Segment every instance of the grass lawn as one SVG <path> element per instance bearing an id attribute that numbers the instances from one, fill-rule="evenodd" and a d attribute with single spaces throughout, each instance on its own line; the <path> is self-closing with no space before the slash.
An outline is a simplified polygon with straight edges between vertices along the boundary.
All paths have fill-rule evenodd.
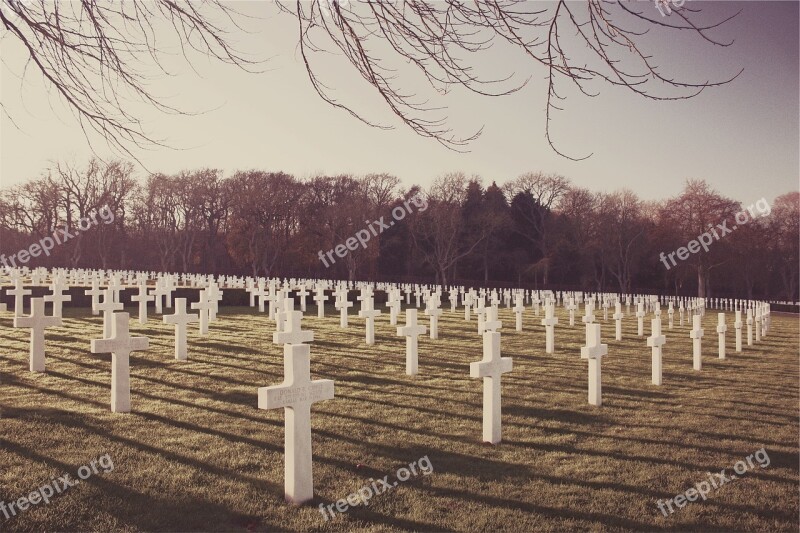
<path id="1" fill-rule="evenodd" d="M 476 319 L 465 323 L 462 309 L 452 314 L 447 303 L 439 325 L 440 340 L 420 339 L 419 376 L 405 376 L 405 339 L 396 336 L 386 311 L 377 319 L 375 346 L 365 346 L 364 321 L 351 314 L 349 329 L 340 329 L 338 314 L 331 306 L 321 320 L 312 302 L 302 325 L 316 334 L 311 350 L 312 379 L 335 379 L 335 398 L 312 405 L 315 499 L 309 506 L 286 505 L 283 496 L 283 410 L 257 410 L 257 388 L 283 381 L 283 347 L 271 344 L 273 322 L 249 308 L 222 307 L 207 336 L 199 338 L 195 324 L 189 335 L 189 361 L 174 361 L 173 327 L 152 319 L 145 327 L 131 320 L 131 333 L 150 337 L 150 350 L 131 355 L 132 413 L 110 413 L 110 354 L 91 355 L 88 340 L 102 337 L 102 322 L 86 309 L 66 308 L 64 327 L 47 330 L 47 373 L 28 372 L 28 329 L 13 329 L 10 313 L 0 313 L 0 406 L 0 501 L 12 502 L 65 473 L 76 479 L 78 468 L 107 453 L 113 461 L 113 470 L 92 476 L 53 498 L 7 519 L 0 513 L 1 531 L 164 531 L 361 531 L 414 530 L 458 531 L 607 530 L 701 530 L 798 531 L 798 408 L 800 380 L 798 360 L 798 317 L 774 315 L 768 337 L 737 354 L 734 349 L 733 313 L 728 313 L 727 360 L 717 359 L 716 309 L 704 315 L 703 371 L 693 371 L 688 322 L 667 330 L 662 387 L 650 385 L 651 357 L 645 339 L 636 336 L 636 317 L 626 316 L 622 342 L 614 342 L 614 321 L 602 321 L 602 310 L 596 311 L 610 352 L 603 360 L 603 407 L 587 404 L 587 363 L 579 357 L 585 334 L 580 319 L 570 328 L 567 313 L 559 307 L 554 355 L 544 354 L 544 329 L 529 307 L 524 314 L 525 332 L 515 332 L 513 312 L 501 308 L 503 356 L 513 357 L 513 371 L 502 376 L 503 442 L 495 446 L 481 443 L 482 380 L 469 378 L 469 363 L 482 357 Z M 317 505 L 333 503 L 368 485 L 427 455 L 434 472 L 416 476 L 326 522 Z M 664 518 L 655 502 L 672 498 L 724 469 L 733 474 L 734 464 L 764 447 L 770 466 L 753 469 Z"/>

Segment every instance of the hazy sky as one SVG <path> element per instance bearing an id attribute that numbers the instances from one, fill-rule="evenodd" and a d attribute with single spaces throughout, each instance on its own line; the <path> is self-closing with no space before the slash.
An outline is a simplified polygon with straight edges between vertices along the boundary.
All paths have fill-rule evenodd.
<path id="1" fill-rule="evenodd" d="M 181 150 L 137 151 L 137 155 L 150 170 L 169 173 L 194 168 L 283 170 L 302 177 L 317 173 L 390 172 L 407 184 L 427 184 L 440 173 L 457 170 L 481 175 L 485 182 L 503 182 L 527 171 L 557 172 L 592 190 L 632 189 L 648 200 L 677 194 L 686 178 L 704 178 L 720 191 L 744 203 L 798 189 L 799 162 L 798 2 L 689 2 L 715 16 L 743 8 L 742 14 L 711 35 L 736 42 L 728 48 L 716 47 L 682 32 L 654 36 L 648 43 L 659 66 L 689 81 L 720 80 L 744 68 L 744 73 L 727 87 L 711 88 L 693 100 L 670 102 L 649 101 L 627 91 L 600 84 L 601 95 L 590 99 L 567 91 L 565 110 L 554 117 L 553 134 L 560 149 L 574 155 L 594 154 L 588 161 L 572 162 L 552 152 L 544 139 L 545 72 L 510 50 L 495 50 L 474 60 L 487 73 L 514 72 L 522 79 L 533 76 L 527 88 L 509 97 L 487 98 L 456 91 L 437 101 L 448 104 L 451 125 L 464 136 L 484 125 L 483 135 L 463 154 L 451 152 L 430 139 L 421 138 L 393 118 L 364 84 L 339 62 L 323 67 L 327 82 L 368 117 L 396 126 L 391 132 L 371 128 L 323 102 L 311 88 L 297 50 L 297 21 L 264 2 L 237 3 L 237 9 L 261 17 L 246 26 L 255 33 L 236 35 L 241 50 L 271 57 L 263 74 L 249 74 L 232 67 L 198 59 L 194 65 L 197 73 L 174 61 L 174 77 L 154 79 L 151 86 L 169 102 L 191 111 L 207 111 L 195 116 L 165 116 L 143 109 L 148 130 Z M 4 115 L 0 124 L 0 181 L 4 186 L 37 176 L 54 160 L 85 161 L 92 153 L 70 112 L 30 68 L 22 85 L 19 79 L 25 57 L 17 42 L 6 34 L 1 48 L 0 99 L 21 129 L 16 129 Z M 112 155 L 99 141 L 94 146 L 100 156 Z"/>

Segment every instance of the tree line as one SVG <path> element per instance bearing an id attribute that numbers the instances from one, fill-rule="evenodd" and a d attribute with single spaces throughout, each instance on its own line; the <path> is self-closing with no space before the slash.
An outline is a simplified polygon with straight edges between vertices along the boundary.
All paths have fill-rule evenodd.
<path id="1" fill-rule="evenodd" d="M 35 179 L 0 190 L 0 251 L 7 257 L 61 228 L 73 227 L 76 221 L 103 207 L 115 214 L 111 222 L 81 233 L 45 255 L 29 259 L 25 266 L 175 271 L 262 276 L 290 276 L 518 286 L 599 291 L 648 292 L 797 300 L 800 257 L 800 191 L 785 193 L 770 205 L 764 200 L 745 206 L 713 189 L 703 180 L 690 180 L 676 197 L 646 202 L 631 191 L 597 192 L 576 186 L 561 175 L 530 172 L 501 184 L 484 182 L 480 177 L 455 172 L 436 177 L 429 187 L 402 187 L 398 178 L 384 172 L 364 175 L 317 175 L 303 180 L 286 173 L 257 170 L 238 171 L 227 177 L 217 169 L 186 170 L 172 175 L 158 173 L 137 177 L 133 164 L 123 161 L 102 162 L 93 158 L 85 165 L 57 162 Z M 388 221 L 364 246 L 350 249 L 332 264 L 321 261 L 319 251 L 334 250 L 379 219 Z M 406 206 L 402 220 L 391 219 L 394 208 Z"/>

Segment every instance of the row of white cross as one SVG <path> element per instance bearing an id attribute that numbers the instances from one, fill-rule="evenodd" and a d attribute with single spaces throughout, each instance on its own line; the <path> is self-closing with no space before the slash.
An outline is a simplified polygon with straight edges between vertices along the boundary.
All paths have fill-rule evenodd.
<path id="1" fill-rule="evenodd" d="M 262 409 L 285 408 L 285 492 L 288 500 L 299 503 L 313 498 L 310 407 L 314 402 L 334 398 L 333 380 L 310 380 L 310 343 L 314 332 L 301 330 L 301 322 L 308 293 L 306 284 L 286 283 L 278 290 L 278 280 L 270 280 L 266 291 L 266 280 L 228 280 L 234 288 L 242 288 L 246 282 L 252 307 L 258 298 L 259 312 L 265 312 L 265 303 L 269 301 L 269 317 L 277 322 L 272 342 L 284 345 L 284 382 L 280 385 L 258 388 L 258 407 Z M 470 364 L 470 377 L 483 378 L 483 441 L 497 444 L 501 439 L 501 376 L 513 369 L 512 357 L 501 357 L 501 323 L 497 317 L 499 301 L 498 293 L 450 288 L 451 310 L 455 312 L 459 295 L 468 321 L 473 307 L 478 317 L 478 331 L 483 341 L 483 359 Z M 100 277 L 93 277 L 86 294 L 92 297 L 92 313 L 103 312 L 104 338 L 91 341 L 91 353 L 112 353 L 112 412 L 130 411 L 130 353 L 148 349 L 147 337 L 130 337 L 128 314 L 119 312 L 123 307 L 118 294 L 126 288 L 118 275 L 110 275 L 108 287 L 100 289 Z M 32 293 L 23 287 L 21 274 L 13 277 L 14 287 L 6 292 L 15 299 L 15 327 L 31 328 L 30 369 L 35 372 L 45 371 L 44 328 L 62 325 L 62 303 L 70 301 L 63 272 L 54 274 L 50 295 L 31 299 L 31 315 L 21 316 L 25 296 Z M 187 360 L 186 336 L 188 324 L 199 323 L 201 335 L 207 333 L 209 321 L 214 320 L 223 294 L 213 277 L 192 278 L 193 286 L 202 285 L 199 301 L 192 304 L 199 314 L 186 313 L 186 298 L 175 298 L 175 314 L 162 316 L 162 321 L 175 325 L 175 358 Z M 505 291 L 502 296 L 509 307 L 512 295 L 515 301 L 516 330 L 521 331 L 526 297 L 530 299 L 537 316 L 541 303 L 546 315 L 541 321 L 546 333 L 545 353 L 554 353 L 555 306 L 560 300 L 570 312 L 570 324 L 574 326 L 574 314 L 584 295 L 575 292 L 565 300 L 548 292 L 543 294 Z M 601 360 L 608 352 L 608 345 L 601 343 L 601 326 L 595 322 L 595 300 L 600 301 L 601 295 L 586 297 L 583 320 L 586 332 L 586 345 L 581 348 L 581 357 L 587 359 L 589 367 L 588 394 L 590 404 L 601 406 Z M 655 297 L 635 297 L 638 335 L 642 337 L 645 306 L 655 314 L 646 344 L 652 348 L 652 384 L 662 384 L 662 349 L 667 339 L 661 332 L 660 301 Z M 148 292 L 146 276 L 132 278 L 129 272 L 125 279 L 136 280 L 139 292 L 130 299 L 139 305 L 139 323 L 147 323 L 147 303 L 154 302 L 157 314 L 172 306 L 172 293 L 177 289 L 176 276 L 159 276 L 154 288 Z M 406 374 L 418 374 L 418 337 L 429 329 L 417 323 L 417 309 L 407 308 L 405 326 L 397 327 L 397 335 L 406 337 Z M 438 339 L 438 317 L 442 314 L 439 289 L 433 292 L 417 285 L 413 290 L 418 308 L 425 301 L 432 339 Z M 365 319 L 367 345 L 374 344 L 375 319 L 382 313 L 374 308 L 373 287 L 361 284 L 359 317 Z M 687 300 L 686 308 L 691 309 L 694 369 L 701 370 L 702 315 L 706 309 L 703 301 Z M 401 288 L 409 305 L 412 288 L 383 284 L 380 288 L 386 292 L 391 324 L 396 325 L 398 313 L 402 306 Z M 747 305 L 748 344 L 752 344 L 752 310 L 756 310 L 756 340 L 766 333 L 769 323 L 769 304 Z M 348 309 L 354 305 L 348 299 L 349 283 L 337 283 L 334 306 L 340 311 L 340 326 L 347 327 Z M 603 295 L 604 320 L 610 305 L 615 306 L 616 339 L 621 341 L 621 300 Z M 328 283 L 318 281 L 314 290 L 319 316 L 323 317 Z M 725 359 L 725 313 L 719 313 L 719 357 Z M 736 310 L 737 351 L 741 351 L 741 312 Z M 301 311 L 294 311 L 294 299 L 287 296 L 293 286 L 300 301 Z M 45 301 L 53 304 L 53 316 L 45 315 Z M 670 299 L 668 313 L 671 330 L 674 301 Z M 679 300 L 682 326 L 684 301 Z M 45 280 L 40 271 L 35 281 Z M 630 306 L 631 298 L 626 296 L 626 305 Z"/>

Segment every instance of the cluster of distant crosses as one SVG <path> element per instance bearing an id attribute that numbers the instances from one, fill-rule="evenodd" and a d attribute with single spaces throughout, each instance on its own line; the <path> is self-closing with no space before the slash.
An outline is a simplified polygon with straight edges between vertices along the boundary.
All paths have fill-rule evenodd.
<path id="1" fill-rule="evenodd" d="M 285 408 L 285 493 L 287 500 L 298 504 L 313 499 L 310 405 L 334 397 L 333 380 L 310 380 L 310 344 L 315 333 L 302 329 L 301 323 L 311 293 L 320 319 L 325 316 L 325 303 L 332 294 L 342 328 L 348 328 L 348 309 L 355 304 L 347 299 L 351 290 L 359 290 L 360 318 L 365 319 L 365 342 L 375 344 L 375 321 L 382 312 L 375 309 L 375 291 L 384 291 L 391 325 L 395 325 L 405 300 L 405 325 L 397 327 L 397 335 L 406 338 L 406 374 L 418 374 L 418 337 L 429 332 L 431 339 L 438 339 L 443 294 L 447 295 L 451 314 L 462 308 L 467 322 L 473 312 L 477 315 L 477 329 L 483 340 L 483 359 L 470 364 L 470 377 L 483 378 L 483 441 L 495 444 L 501 442 L 501 375 L 512 370 L 512 357 L 501 357 L 498 308 L 503 305 L 515 312 L 516 331 L 521 331 L 527 304 L 537 318 L 544 309 L 545 353 L 553 354 L 558 305 L 569 311 L 569 325 L 574 327 L 576 314 L 583 304 L 586 342 L 579 352 L 588 362 L 588 400 L 591 405 L 601 406 L 601 362 L 609 347 L 601 342 L 601 327 L 594 313 L 602 307 L 604 321 L 612 309 L 616 341 L 622 340 L 622 320 L 635 304 L 638 336 L 644 337 L 644 317 L 652 313 L 650 336 L 645 340 L 652 349 L 652 384 L 662 385 L 662 350 L 667 338 L 662 332 L 662 305 L 667 305 L 668 329 L 672 329 L 676 311 L 680 325 L 690 318 L 694 370 L 701 370 L 702 340 L 705 334 L 700 322 L 708 307 L 735 312 L 736 352 L 742 351 L 742 330 L 745 323 L 747 345 L 760 341 L 770 329 L 770 303 L 747 300 L 688 298 L 512 289 L 494 290 L 440 286 L 301 279 L 286 280 L 244 277 L 111 271 L 22 268 L 9 270 L 0 277 L 0 285 L 12 285 L 4 292 L 13 298 L 14 327 L 30 329 L 30 372 L 45 372 L 45 329 L 62 325 L 63 304 L 72 300 L 67 291 L 72 287 L 88 287 L 84 293 L 91 297 L 92 315 L 103 313 L 103 336 L 90 342 L 91 353 L 112 353 L 111 412 L 120 413 L 130 412 L 130 353 L 149 349 L 149 338 L 129 335 L 129 313 L 122 312 L 121 291 L 134 290 L 131 300 L 138 304 L 138 323 L 147 324 L 150 301 L 164 322 L 175 325 L 175 359 L 187 361 L 187 327 L 198 323 L 199 335 L 208 335 L 209 325 L 215 321 L 224 290 L 247 290 L 250 305 L 274 322 L 273 342 L 284 346 L 285 379 L 283 384 L 258 388 L 258 409 Z M 197 313 L 187 313 L 187 298 L 172 298 L 177 287 L 198 288 L 198 300 L 190 305 Z M 719 359 L 725 359 L 726 313 L 719 312 L 717 329 Z M 33 293 L 28 287 L 48 285 L 49 293 L 40 298 L 29 298 L 30 314 L 24 315 L 25 299 Z M 429 326 L 418 324 L 418 310 L 423 307 Z M 163 314 L 164 308 L 174 309 L 172 314 Z M 7 304 L 0 304 L 0 311 L 7 311 Z M 45 306 L 50 303 L 51 313 L 47 314 Z"/>

